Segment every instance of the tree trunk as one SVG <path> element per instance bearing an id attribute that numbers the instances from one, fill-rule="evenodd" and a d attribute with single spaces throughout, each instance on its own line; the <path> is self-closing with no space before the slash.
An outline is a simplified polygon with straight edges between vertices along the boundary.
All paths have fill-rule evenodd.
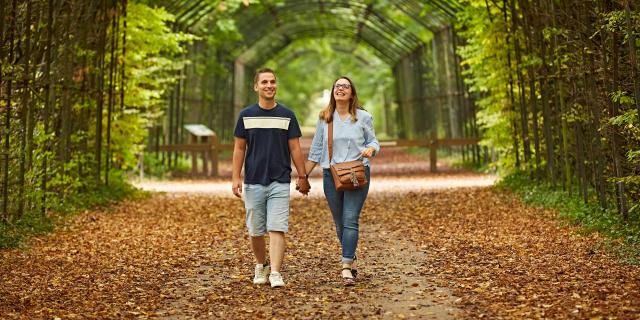
<path id="1" fill-rule="evenodd" d="M 47 0 L 47 35 L 45 57 L 45 69 L 44 74 L 45 90 L 44 107 L 43 114 L 44 134 L 48 137 L 50 128 L 50 111 L 54 103 L 52 100 L 54 95 L 54 86 L 52 83 L 51 70 L 52 66 L 53 38 L 54 27 L 53 10 L 54 7 L 53 0 Z M 47 211 L 47 207 L 48 159 L 48 155 L 51 149 L 51 141 L 47 138 L 44 143 L 45 152 L 42 160 L 43 162 L 42 167 L 43 172 L 41 177 L 42 199 L 41 213 L 45 215 Z"/>
<path id="2" fill-rule="evenodd" d="M 638 82 L 638 65 L 637 54 L 635 46 L 636 39 L 635 35 L 634 28 L 631 21 L 631 13 L 630 4 L 631 0 L 625 0 L 625 20 L 626 20 L 629 49 L 629 58 L 631 66 L 631 77 L 633 84 L 633 88 L 635 104 L 637 112 L 638 123 L 640 126 L 640 86 Z"/>
<path id="3" fill-rule="evenodd" d="M 122 0 L 123 27 L 122 38 L 122 54 L 121 52 L 122 58 L 121 74 L 120 95 L 120 107 L 122 113 L 125 107 L 125 98 L 126 70 L 125 58 L 126 56 L 126 42 L 127 20 L 127 0 Z"/>
<path id="4" fill-rule="evenodd" d="M 90 61 L 88 56 L 84 54 L 78 67 L 84 70 L 92 70 L 90 74 L 83 76 L 80 85 L 79 99 L 81 105 L 92 105 L 86 101 L 91 101 L 96 95 L 96 89 L 98 81 L 95 70 L 95 65 L 90 66 Z M 85 107 L 79 115 L 80 120 L 76 129 L 86 135 L 78 144 L 77 149 L 80 154 L 90 154 L 89 138 L 88 136 L 91 129 L 93 110 L 89 107 Z M 81 43 L 87 43 L 91 42 L 91 50 L 97 51 L 96 46 L 95 39 L 90 38 L 90 33 L 88 28 L 79 28 L 79 34 L 78 38 Z M 94 164 L 81 162 L 78 166 L 77 171 L 78 176 L 82 177 L 88 175 L 94 178 L 93 172 L 94 168 Z M 82 12 L 77 13 L 81 16 L 87 14 L 99 14 L 99 8 L 83 6 Z M 98 59 L 94 58 L 92 62 L 97 65 Z M 99 5 L 99 3 L 95 3 L 94 6 Z M 95 29 L 90 31 L 95 31 Z"/>
<path id="5" fill-rule="evenodd" d="M 528 111 L 526 107 L 525 97 L 524 80 L 522 72 L 522 55 L 519 41 L 518 32 L 519 27 L 518 20 L 518 14 L 516 11 L 515 0 L 510 0 L 511 22 L 512 33 L 514 34 L 514 43 L 517 72 L 517 80 L 520 108 L 520 123 L 522 138 L 524 160 L 525 164 L 529 164 L 531 157 L 531 153 L 528 128 Z"/>
<path id="6" fill-rule="evenodd" d="M 604 176 L 604 165 L 605 161 L 602 149 L 602 138 L 600 134 L 602 111 L 596 101 L 596 95 L 594 94 L 597 90 L 596 83 L 596 68 L 594 56 L 595 52 L 598 52 L 598 48 L 592 44 L 589 48 L 582 47 L 581 51 L 585 87 L 584 88 L 586 99 L 585 105 L 590 109 L 590 118 L 587 124 L 587 132 L 589 136 L 586 145 L 592 147 L 592 152 L 587 152 L 588 162 L 593 164 L 593 179 L 597 194 L 600 207 L 605 210 L 608 206 L 607 203 L 606 184 Z M 580 8 L 581 15 L 583 19 L 583 24 L 586 28 L 581 34 L 581 42 L 591 44 L 592 42 L 589 38 L 593 32 L 589 27 L 591 24 L 589 10 L 590 7 L 588 3 L 581 3 Z"/>
<path id="7" fill-rule="evenodd" d="M 556 69 L 557 77 L 556 75 L 555 88 L 557 93 L 560 112 L 557 117 L 560 124 L 561 141 L 560 146 L 564 171 L 563 172 L 563 186 L 568 187 L 570 194 L 572 189 L 571 172 L 568 146 L 569 130 L 565 115 L 566 115 L 566 111 L 564 91 L 565 90 L 562 78 L 562 69 L 560 59 L 560 53 L 556 52 L 558 44 L 557 34 L 554 34 L 553 41 L 553 45 L 555 58 L 554 62 Z M 555 30 L 556 27 L 556 16 L 557 12 L 554 4 L 554 0 L 550 0 L 550 12 L 552 19 L 552 25 Z"/>
<path id="8" fill-rule="evenodd" d="M 7 208 L 8 200 L 8 163 L 9 159 L 8 155 L 9 149 L 9 135 L 8 124 L 3 130 L 4 134 L 0 136 L 0 146 L 3 138 L 5 143 L 2 158 L 3 162 L 2 169 L 2 179 L 1 183 L 2 193 L 2 221 L 9 222 L 9 216 Z M 5 18 L 6 16 L 5 11 L 6 5 L 5 0 L 0 0 L 0 43 L 4 44 L 7 40 L 9 32 L 5 27 Z M 11 80 L 10 76 L 7 80 L 7 90 L 5 91 L 0 88 L 0 90 L 3 94 L 0 95 L 0 99 L 4 99 L 6 111 L 6 119 L 10 119 L 10 93 L 8 84 Z M 0 45 L 0 63 L 6 64 L 10 65 L 9 60 L 5 59 L 4 45 Z M 0 71 L 0 86 L 4 86 L 4 82 L 3 78 L 4 72 Z M 9 45 L 12 46 L 13 39 L 9 39 Z"/>
<path id="9" fill-rule="evenodd" d="M 112 114 L 115 102 L 115 97 L 114 88 L 115 84 L 114 79 L 114 75 L 116 72 L 116 42 L 118 30 L 117 25 L 118 25 L 117 18 L 118 15 L 116 11 L 113 11 L 111 19 L 111 33 L 110 56 L 108 94 L 107 126 L 106 131 L 105 165 L 105 185 L 109 186 L 109 174 L 111 162 L 111 155 L 110 151 L 111 145 L 111 132 Z M 117 4 L 116 0 L 113 0 L 114 7 L 117 8 Z"/>
<path id="10" fill-rule="evenodd" d="M 18 179 L 19 179 L 18 202 L 18 215 L 21 217 L 24 213 L 26 196 L 25 195 L 25 178 L 27 167 L 27 161 L 28 143 L 27 138 L 30 125 L 28 121 L 31 112 L 29 83 L 31 46 L 30 42 L 31 38 L 31 28 L 32 2 L 27 0 L 27 5 L 25 29 L 24 58 L 22 89 L 22 107 L 20 113 L 20 122 L 21 128 L 20 132 L 21 144 Z"/>
<path id="11" fill-rule="evenodd" d="M 538 110 L 536 84 L 536 71 L 534 67 L 530 66 L 528 68 L 529 93 L 531 109 L 532 128 L 534 141 L 535 165 L 535 173 L 536 181 L 541 181 L 542 177 L 541 148 L 539 133 L 540 133 L 538 121 Z M 520 6 L 523 12 L 523 19 L 526 38 L 526 48 L 529 53 L 534 53 L 534 48 L 536 48 L 535 42 L 537 38 L 535 35 L 537 32 L 535 29 L 535 20 L 536 22 L 535 12 L 531 10 L 527 0 L 520 0 Z"/>
<path id="12" fill-rule="evenodd" d="M 584 144 L 583 139 L 582 128 L 580 123 L 576 121 L 574 124 L 574 128 L 576 136 L 576 164 L 579 175 L 578 176 L 579 188 L 585 204 L 588 203 L 588 192 L 586 180 L 586 174 L 584 162 Z"/>
<path id="13" fill-rule="evenodd" d="M 13 83 L 15 75 L 14 64 L 16 28 L 15 19 L 11 19 L 9 35 L 9 46 L 8 63 L 10 66 L 7 82 L 5 120 L 5 149 L 4 173 L 3 196 L 4 200 L 3 205 L 3 210 L 8 216 L 8 220 L 11 219 L 8 206 L 9 198 L 9 184 L 10 186 L 9 166 L 11 151 L 10 139 L 11 137 L 11 110 L 13 106 Z M 12 17 L 17 17 L 17 0 L 13 0 L 11 14 Z"/>
<path id="14" fill-rule="evenodd" d="M 610 138 L 611 142 L 611 153 L 613 158 L 614 170 L 614 176 L 619 179 L 623 176 L 622 160 L 619 153 L 620 140 L 618 133 L 615 131 L 613 126 L 609 125 Z M 618 84 L 619 80 L 619 55 L 618 36 L 617 32 L 613 32 L 611 39 L 612 51 L 612 73 L 611 92 L 617 92 L 619 88 Z M 623 216 L 624 220 L 627 220 L 628 216 L 628 212 L 626 203 L 625 186 L 622 181 L 616 181 L 616 194 L 618 210 Z M 619 101 L 608 102 L 609 107 L 610 117 L 616 117 L 619 113 Z"/>
<path id="15" fill-rule="evenodd" d="M 515 102 L 513 84 L 512 66 L 510 44 L 510 39 L 512 30 L 506 30 L 506 40 L 507 61 L 509 81 L 507 89 L 507 94 L 510 100 L 509 115 L 513 132 L 512 137 L 514 145 L 514 152 L 516 163 L 516 168 L 520 168 L 519 144 L 518 135 L 518 127 L 517 122 L 515 116 Z M 507 5 L 506 0 L 503 0 L 503 8 L 502 8 L 505 25 L 508 29 L 509 24 L 508 22 Z"/>
<path id="16" fill-rule="evenodd" d="M 99 69 L 98 84 L 96 94 L 97 107 L 96 118 L 96 126 L 95 157 L 96 165 L 94 175 L 96 184 L 101 184 L 101 180 L 100 176 L 102 165 L 101 166 L 102 149 L 103 125 L 104 93 L 104 70 L 105 64 L 104 64 L 106 37 L 106 28 L 101 28 L 99 31 L 99 38 L 97 52 L 97 65 Z M 106 0 L 102 0 L 101 3 L 98 23 L 105 23 L 107 22 L 106 18 L 107 10 Z"/>
<path id="17" fill-rule="evenodd" d="M 72 91 L 73 85 L 73 61 L 67 61 L 61 64 L 62 81 L 61 96 L 61 106 L 59 114 L 57 127 L 59 131 L 55 133 L 58 138 L 58 161 L 60 165 L 62 175 L 68 175 L 63 165 L 69 162 L 71 159 L 72 111 L 72 100 L 75 95 Z M 64 21 L 63 32 L 67 35 L 63 45 L 63 53 L 65 57 L 73 57 L 74 38 L 67 36 L 71 33 L 74 26 L 70 14 L 69 18 L 62 20 Z"/>
<path id="18" fill-rule="evenodd" d="M 547 177 L 553 186 L 555 186 L 556 182 L 554 156 L 554 149 L 555 149 L 553 136 L 552 123 L 552 116 L 549 101 L 550 97 L 549 92 L 549 71 L 547 65 L 547 45 L 540 31 L 538 37 L 542 63 L 540 84 L 541 88 L 541 92 L 543 123 L 543 131 L 545 142 L 546 156 L 547 164 L 546 169 Z M 541 29 L 545 27 L 544 22 L 541 21 L 537 26 Z M 540 14 L 541 18 L 544 15 Z M 541 7 L 540 10 L 544 10 Z"/>

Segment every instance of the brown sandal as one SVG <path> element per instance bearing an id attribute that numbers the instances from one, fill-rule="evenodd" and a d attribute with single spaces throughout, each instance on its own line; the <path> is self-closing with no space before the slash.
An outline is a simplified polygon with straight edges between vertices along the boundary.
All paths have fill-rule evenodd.
<path id="1" fill-rule="evenodd" d="M 351 269 L 351 268 L 346 267 L 341 269 L 343 270 L 341 271 L 348 270 L 352 273 L 352 276 L 351 277 L 345 276 L 345 275 L 341 273 L 343 281 L 344 286 L 354 286 L 355 284 L 355 277 L 357 273 L 355 269 Z"/>

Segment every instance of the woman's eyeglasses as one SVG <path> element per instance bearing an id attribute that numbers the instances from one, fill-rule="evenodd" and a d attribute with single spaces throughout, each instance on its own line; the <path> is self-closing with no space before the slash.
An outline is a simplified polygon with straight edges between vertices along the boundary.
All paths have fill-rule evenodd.
<path id="1" fill-rule="evenodd" d="M 350 89 L 351 87 L 351 85 L 346 83 L 344 84 L 335 84 L 334 87 L 336 89 Z"/>

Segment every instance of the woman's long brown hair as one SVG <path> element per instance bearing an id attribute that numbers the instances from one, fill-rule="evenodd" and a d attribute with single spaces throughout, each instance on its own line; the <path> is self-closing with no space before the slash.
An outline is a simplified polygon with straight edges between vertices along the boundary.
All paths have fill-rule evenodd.
<path id="1" fill-rule="evenodd" d="M 345 79 L 350 82 L 352 96 L 350 99 L 349 108 L 349 112 L 351 115 L 352 122 L 357 122 L 357 109 L 362 109 L 359 103 L 356 89 L 351 79 L 345 76 L 341 76 L 333 82 L 330 98 L 330 101 L 327 107 L 320 112 L 319 116 L 321 120 L 324 120 L 328 123 L 332 122 L 333 118 L 333 114 L 336 109 L 336 101 L 334 96 L 335 86 L 336 82 L 341 79 Z"/>

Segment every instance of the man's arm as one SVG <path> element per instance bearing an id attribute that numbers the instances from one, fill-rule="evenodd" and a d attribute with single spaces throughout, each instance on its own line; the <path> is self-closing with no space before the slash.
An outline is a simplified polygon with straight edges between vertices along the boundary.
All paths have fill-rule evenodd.
<path id="1" fill-rule="evenodd" d="M 244 162 L 246 149 L 246 140 L 242 138 L 234 137 L 234 148 L 232 162 L 232 191 L 235 196 L 241 197 L 242 191 L 242 180 L 241 175 L 242 167 Z"/>
<path id="2" fill-rule="evenodd" d="M 291 154 L 292 159 L 296 168 L 298 175 L 297 186 L 303 189 L 299 190 L 304 194 L 307 194 L 310 188 L 306 176 L 305 164 L 300 145 L 299 138 L 293 138 L 288 140 L 289 147 Z"/>
<path id="3" fill-rule="evenodd" d="M 299 178 L 300 176 L 304 177 L 306 173 L 304 160 L 301 149 L 300 145 L 299 138 L 293 138 L 288 140 L 289 147 L 291 154 L 292 159 L 296 168 Z"/>

